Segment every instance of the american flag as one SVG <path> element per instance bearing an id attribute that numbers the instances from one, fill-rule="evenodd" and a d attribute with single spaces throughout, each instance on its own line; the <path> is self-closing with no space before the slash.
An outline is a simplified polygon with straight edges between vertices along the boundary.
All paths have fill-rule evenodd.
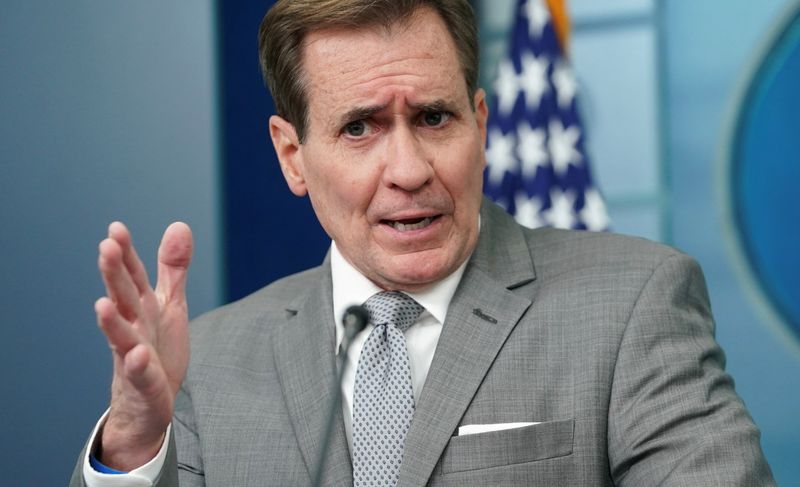
<path id="1" fill-rule="evenodd" d="M 588 160 L 584 148 L 584 137 L 576 106 L 577 84 L 571 68 L 562 52 L 547 5 L 541 0 L 519 0 L 507 56 L 500 63 L 490 105 L 491 109 L 488 125 L 487 162 L 484 193 L 505 208 L 523 225 L 531 227 L 548 226 L 599 231 L 608 229 L 610 223 L 602 196 L 592 182 Z"/>

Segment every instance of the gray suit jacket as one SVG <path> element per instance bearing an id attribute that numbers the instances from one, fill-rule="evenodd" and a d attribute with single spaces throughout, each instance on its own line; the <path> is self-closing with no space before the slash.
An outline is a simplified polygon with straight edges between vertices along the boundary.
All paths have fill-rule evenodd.
<path id="1" fill-rule="evenodd" d="M 477 485 L 594 486 L 618 485 L 759 486 L 774 484 L 759 444 L 759 434 L 724 370 L 724 355 L 714 339 L 714 327 L 703 277 L 695 262 L 675 250 L 642 240 L 605 234 L 523 229 L 495 205 L 484 202 L 479 242 L 454 297 L 406 441 L 399 486 Z M 329 406 L 335 369 L 330 268 L 328 264 L 281 280 L 244 299 L 196 319 L 192 324 L 190 367 L 177 401 L 168 458 L 158 486 L 193 486 L 308 485 Z M 336 423 L 323 477 L 326 486 L 352 485 L 351 463 L 342 420 Z M 459 425 L 534 421 L 540 424 L 513 430 L 456 436 Z M 82 484 L 77 470 L 74 485 Z"/>

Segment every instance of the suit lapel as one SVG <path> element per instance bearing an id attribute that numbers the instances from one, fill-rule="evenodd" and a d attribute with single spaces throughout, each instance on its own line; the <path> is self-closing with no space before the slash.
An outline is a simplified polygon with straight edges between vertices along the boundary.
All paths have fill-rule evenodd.
<path id="1" fill-rule="evenodd" d="M 483 202 L 481 232 L 478 244 L 450 305 L 439 342 L 405 443 L 399 485 L 425 485 L 441 455 L 488 370 L 511 332 L 532 302 L 513 293 L 511 289 L 535 280 L 535 275 L 529 251 L 521 230 L 504 212 L 490 203 Z"/>
<path id="2" fill-rule="evenodd" d="M 330 409 L 335 378 L 334 334 L 332 302 L 332 289 L 329 262 L 327 258 L 319 272 L 324 276 L 305 293 L 301 293 L 287 308 L 287 322 L 277 330 L 274 342 L 275 364 L 295 434 L 310 475 L 314 472 L 324 429 Z M 352 485 L 352 468 L 341 413 L 339 410 L 326 456 L 323 485 Z"/>

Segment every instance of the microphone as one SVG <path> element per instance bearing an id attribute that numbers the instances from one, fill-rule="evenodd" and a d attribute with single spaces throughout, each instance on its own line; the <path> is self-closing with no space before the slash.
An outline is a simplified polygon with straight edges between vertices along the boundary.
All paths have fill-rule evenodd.
<path id="1" fill-rule="evenodd" d="M 318 452 L 315 472 L 311 486 L 316 487 L 321 486 L 326 454 L 331 438 L 333 426 L 337 417 L 341 415 L 341 387 L 347 364 L 347 353 L 354 338 L 366 327 L 369 320 L 369 313 L 363 306 L 354 305 L 347 308 L 343 316 L 344 333 L 337 359 L 337 379 L 334 384 L 334 389 L 325 427 Z"/>
<path id="2" fill-rule="evenodd" d="M 353 339 L 366 327 L 369 320 L 369 313 L 366 308 L 360 305 L 355 305 L 348 307 L 343 316 L 342 321 L 344 328 L 344 334 L 341 351 L 347 352 Z M 340 355 L 341 357 L 345 355 Z"/>

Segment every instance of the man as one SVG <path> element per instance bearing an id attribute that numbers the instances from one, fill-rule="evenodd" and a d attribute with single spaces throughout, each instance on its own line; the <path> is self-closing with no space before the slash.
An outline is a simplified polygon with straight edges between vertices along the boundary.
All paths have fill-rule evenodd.
<path id="1" fill-rule="evenodd" d="M 109 294 L 96 303 L 98 321 L 114 353 L 111 409 L 101 421 L 77 466 L 72 484 L 179 485 L 308 485 L 315 469 L 336 372 L 335 359 L 343 331 L 334 325 L 344 307 L 393 292 L 416 310 L 407 330 L 374 323 L 356 338 L 343 383 L 343 418 L 335 422 L 322 473 L 324 485 L 772 485 L 771 475 L 759 446 L 759 435 L 723 369 L 725 358 L 713 338 L 713 325 L 702 276 L 691 258 L 656 244 L 609 235 L 524 229 L 481 196 L 487 111 L 484 92 L 477 88 L 477 42 L 471 8 L 466 1 L 342 0 L 338 2 L 280 1 L 266 16 L 260 33 L 262 60 L 279 115 L 270 119 L 270 133 L 287 183 L 294 195 L 309 196 L 321 224 L 334 241 L 323 266 L 278 281 L 249 297 L 201 317 L 191 324 L 191 361 L 183 286 L 192 248 L 190 229 L 181 223 L 168 227 L 160 247 L 158 283 L 153 292 L 125 227 L 115 222 L 100 247 L 99 266 Z M 386 434 L 387 421 L 369 421 L 374 393 L 364 391 L 365 362 L 380 337 L 403 337 L 384 348 L 403 351 L 395 382 L 381 392 L 413 407 L 390 417 L 399 423 L 396 442 L 368 439 L 374 427 Z M 106 469 L 130 473 L 123 475 L 97 473 Z"/>

